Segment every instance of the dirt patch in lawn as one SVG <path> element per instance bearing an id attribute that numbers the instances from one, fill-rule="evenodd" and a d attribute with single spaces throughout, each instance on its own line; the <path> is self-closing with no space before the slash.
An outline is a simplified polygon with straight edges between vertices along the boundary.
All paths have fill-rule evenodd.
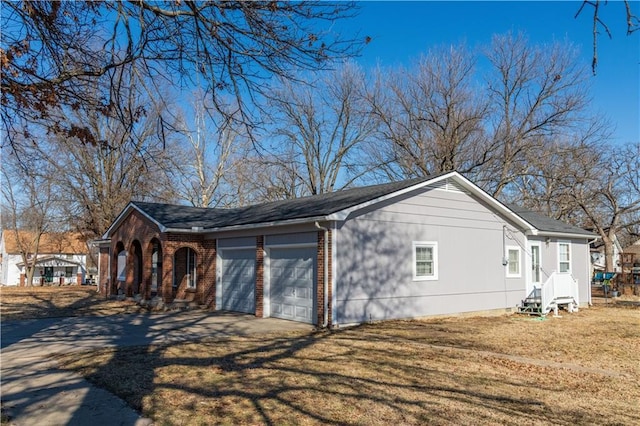
<path id="1" fill-rule="evenodd" d="M 122 397 L 132 406 L 161 425 L 236 424 L 515 424 L 640 424 L 640 361 L 640 310 L 609 307 L 595 307 L 561 317 L 539 320 L 518 316 L 451 318 L 384 322 L 328 332 L 276 334 L 164 346 L 150 346 L 77 353 L 58 358 L 62 368 L 78 371 L 94 383 Z"/>
<path id="2" fill-rule="evenodd" d="M 127 313 L 140 312 L 144 309 L 130 301 L 107 300 L 92 287 L 69 286 L 67 287 L 0 287 L 0 317 L 4 320 L 17 320 L 39 318 L 96 315 L 100 316 Z"/>

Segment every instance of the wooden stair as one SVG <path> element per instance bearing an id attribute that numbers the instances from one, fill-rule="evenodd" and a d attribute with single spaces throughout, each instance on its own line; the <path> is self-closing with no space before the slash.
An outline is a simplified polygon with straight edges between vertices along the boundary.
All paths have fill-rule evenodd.
<path id="1" fill-rule="evenodd" d="M 521 301 L 521 304 L 517 308 L 517 313 L 522 314 L 540 316 L 544 316 L 542 305 L 542 301 L 540 297 L 531 296 Z"/>

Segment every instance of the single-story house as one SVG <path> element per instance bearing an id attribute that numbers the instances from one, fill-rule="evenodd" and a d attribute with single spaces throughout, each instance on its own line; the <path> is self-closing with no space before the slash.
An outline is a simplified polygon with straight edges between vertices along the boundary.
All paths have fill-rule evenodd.
<path id="1" fill-rule="evenodd" d="M 546 313 L 557 304 L 585 305 L 591 302 L 589 242 L 598 237 L 593 233 L 496 200 L 459 173 L 453 171 L 436 176 L 344 190 L 314 196 L 230 209 L 201 208 L 131 201 L 103 235 L 100 245 L 99 284 L 104 295 L 122 294 L 171 303 L 189 301 L 217 309 L 249 313 L 261 317 L 278 317 L 327 327 L 377 320 L 484 311 L 509 311 L 535 300 Z"/>
<path id="2" fill-rule="evenodd" d="M 26 286 L 26 271 L 24 259 L 22 253 L 26 253 L 28 260 L 36 256 L 35 263 L 36 267 L 33 279 L 33 285 L 58 284 L 81 284 L 85 281 L 88 250 L 86 243 L 80 234 L 71 232 L 43 233 L 40 238 L 36 254 L 35 236 L 32 232 L 23 230 L 4 229 L 0 238 L 0 253 L 1 259 L 0 284 L 11 286 Z"/>

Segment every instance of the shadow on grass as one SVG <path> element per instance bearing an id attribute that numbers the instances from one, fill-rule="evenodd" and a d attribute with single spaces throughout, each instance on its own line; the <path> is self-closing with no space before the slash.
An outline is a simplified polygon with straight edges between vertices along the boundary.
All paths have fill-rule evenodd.
<path id="1" fill-rule="evenodd" d="M 79 287 L 43 288 L 35 287 L 21 291 L 3 291 L 1 296 L 3 321 L 19 321 L 33 319 L 69 317 L 93 315 L 106 315 L 143 312 L 147 310 L 130 301 L 118 301 L 111 299 L 106 299 L 96 291 Z"/>
<path id="2" fill-rule="evenodd" d="M 502 422 L 506 419 L 534 419 L 542 423 L 598 422 L 599 414 L 550 407 L 532 392 L 563 392 L 562 386 L 551 383 L 532 383 L 517 377 L 507 377 L 488 370 L 475 372 L 442 367 L 447 364 L 462 365 L 470 361 L 464 355 L 452 353 L 439 355 L 411 347 L 405 347 L 387 336 L 372 336 L 367 325 L 346 330 L 278 336 L 246 336 L 239 338 L 206 339 L 200 342 L 169 345 L 142 344 L 134 348 L 119 347 L 101 356 L 108 358 L 84 371 L 89 380 L 121 397 L 135 409 L 163 424 L 296 424 L 300 423 L 333 424 L 377 424 L 393 422 L 403 424 L 456 423 L 474 420 L 480 423 Z M 219 330 L 222 336 L 243 335 L 231 321 Z M 640 418 L 630 413 L 626 420 L 637 422 Z M 96 357 L 93 352 L 85 357 Z"/>

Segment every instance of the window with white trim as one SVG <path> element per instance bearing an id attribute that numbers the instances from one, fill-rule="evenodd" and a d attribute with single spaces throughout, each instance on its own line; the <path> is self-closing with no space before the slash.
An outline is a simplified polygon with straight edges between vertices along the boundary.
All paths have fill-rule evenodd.
<path id="1" fill-rule="evenodd" d="M 508 245 L 507 250 L 507 271 L 506 276 L 516 278 L 521 276 L 521 252 L 520 247 L 513 246 L 509 247 Z"/>
<path id="2" fill-rule="evenodd" d="M 437 242 L 413 242 L 413 277 L 415 281 L 426 280 L 438 280 L 438 264 Z"/>
<path id="3" fill-rule="evenodd" d="M 558 271 L 561 273 L 571 273 L 571 242 L 558 242 Z"/>

